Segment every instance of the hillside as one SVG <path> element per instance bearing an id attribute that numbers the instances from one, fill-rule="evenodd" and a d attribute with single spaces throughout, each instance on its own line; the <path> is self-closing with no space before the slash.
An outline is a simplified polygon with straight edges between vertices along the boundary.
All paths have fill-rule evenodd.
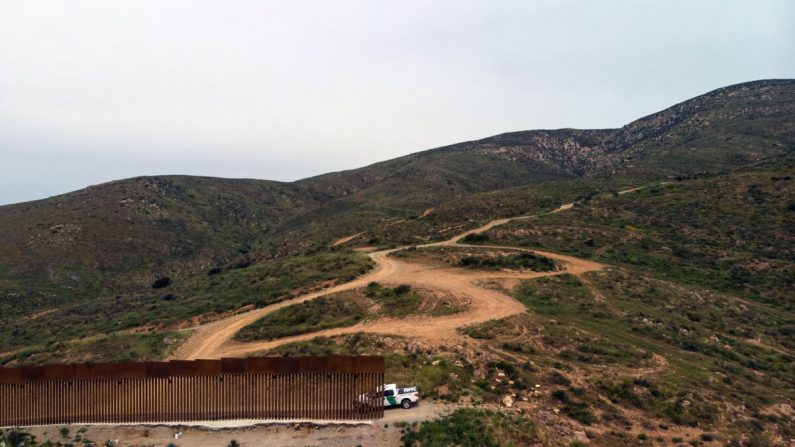
<path id="1" fill-rule="evenodd" d="M 328 174 L 291 183 L 178 176 L 144 177 L 114 182 L 43 200 L 0 207 L 0 305 L 6 318 L 122 297 L 130 306 L 160 278 L 194 283 L 193 275 L 204 276 L 213 269 L 222 270 L 325 250 L 337 239 L 358 234 L 349 244 L 386 245 L 444 239 L 459 229 L 475 226 L 481 219 L 531 212 L 564 202 L 659 179 L 736 168 L 791 152 L 795 146 L 795 80 L 756 81 L 719 89 L 631 123 L 619 129 L 591 130 L 564 129 L 515 132 L 426 151 L 349 171 Z"/>
<path id="2" fill-rule="evenodd" d="M 582 179 L 595 186 L 594 190 L 640 183 L 654 179 L 682 176 L 700 172 L 713 172 L 754 163 L 792 151 L 795 147 L 795 80 L 748 82 L 717 90 L 640 119 L 619 129 L 593 130 L 564 129 L 516 132 L 431 150 L 355 170 L 329 174 L 296 182 L 312 189 L 327 192 L 336 198 L 293 218 L 279 230 L 277 239 L 288 245 L 301 241 L 301 246 L 293 249 L 320 248 L 343 236 L 368 232 L 376 244 L 409 243 L 416 237 L 433 239 L 442 236 L 436 231 L 447 226 L 467 224 L 468 215 L 463 214 L 443 220 L 435 216 L 434 227 L 418 232 L 395 230 L 395 223 L 415 219 L 432 207 L 457 208 L 477 194 L 524 185 L 549 185 L 563 180 L 562 187 L 581 190 Z M 532 207 L 500 207 L 500 202 L 491 206 L 491 216 L 530 211 Z"/>
<path id="3" fill-rule="evenodd" d="M 663 278 L 745 296 L 793 311 L 795 307 L 795 157 L 789 156 L 748 168 L 720 174 L 702 174 L 657 185 L 622 195 L 602 194 L 581 200 L 567 213 L 541 216 L 530 221 L 511 223 L 485 233 L 483 242 L 544 248 L 648 272 Z"/>
<path id="4" fill-rule="evenodd" d="M 785 446 L 795 435 L 795 250 L 795 80 L 753 82 L 719 89 L 615 129 L 521 131 L 426 151 L 360 168 L 287 183 L 180 176 L 142 177 L 114 182 L 39 201 L 0 207 L 0 366 L 58 362 L 212 358 L 261 354 L 273 355 L 384 354 L 387 382 L 417 384 L 426 402 L 449 402 L 457 411 L 432 421 L 399 427 L 405 445 L 485 444 L 493 432 L 498 445 L 621 446 L 680 445 Z"/>
<path id="5" fill-rule="evenodd" d="M 49 306 L 75 299 L 151 285 L 160 276 L 179 277 L 210 268 L 255 249 L 257 241 L 294 213 L 317 205 L 317 201 L 296 186 L 257 180 L 234 180 L 176 176 L 165 177 L 143 177 L 108 183 L 44 200 L 0 207 L 0 243 L 4 248 L 0 257 L 0 289 L 9 298 L 21 297 Z"/>

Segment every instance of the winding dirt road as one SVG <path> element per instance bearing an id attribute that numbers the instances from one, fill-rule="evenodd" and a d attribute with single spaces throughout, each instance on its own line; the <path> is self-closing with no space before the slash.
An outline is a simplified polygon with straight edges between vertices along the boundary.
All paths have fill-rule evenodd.
<path id="1" fill-rule="evenodd" d="M 458 328 L 490 320 L 503 318 L 525 311 L 525 307 L 513 298 L 499 291 L 481 287 L 483 281 L 497 279 L 526 279 L 567 273 L 578 275 L 602 269 L 603 265 L 595 262 L 548 252 L 532 250 L 532 252 L 563 262 L 563 269 L 551 272 L 509 272 L 473 271 L 465 269 L 432 267 L 421 263 L 410 263 L 387 255 L 402 248 L 373 252 L 368 255 L 377 264 L 375 268 L 366 274 L 350 282 L 226 318 L 198 327 L 190 338 L 176 350 L 172 357 L 176 359 L 210 359 L 243 356 L 249 353 L 273 348 L 288 343 L 307 340 L 320 336 L 330 336 L 361 332 L 399 335 L 417 338 L 435 344 L 453 344 L 461 336 L 455 332 Z M 470 303 L 466 311 L 441 317 L 417 316 L 400 319 L 383 318 L 350 326 L 260 342 L 237 342 L 233 337 L 242 328 L 279 309 L 338 292 L 363 287 L 374 281 L 390 284 L 408 284 L 419 288 L 440 291 L 454 296 L 467 298 Z M 483 232 L 513 220 L 530 218 L 534 216 L 522 216 L 492 221 L 481 227 L 464 232 L 445 241 L 418 246 L 419 248 L 441 246 L 469 246 L 458 242 L 467 235 Z M 571 208 L 574 204 L 565 204 L 549 213 L 560 212 Z M 513 247 L 498 246 L 485 246 L 504 249 Z"/>

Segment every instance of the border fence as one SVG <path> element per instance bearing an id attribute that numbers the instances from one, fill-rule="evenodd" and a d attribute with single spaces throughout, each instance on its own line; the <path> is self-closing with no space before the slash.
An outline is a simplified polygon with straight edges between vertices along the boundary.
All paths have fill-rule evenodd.
<path id="1" fill-rule="evenodd" d="M 272 357 L 226 358 L 215 360 L 56 365 L 0 369 L 0 426 L 15 426 L 84 423 L 168 422 L 243 419 L 373 420 L 383 418 L 384 357 L 378 356 L 327 356 L 323 357 Z"/>

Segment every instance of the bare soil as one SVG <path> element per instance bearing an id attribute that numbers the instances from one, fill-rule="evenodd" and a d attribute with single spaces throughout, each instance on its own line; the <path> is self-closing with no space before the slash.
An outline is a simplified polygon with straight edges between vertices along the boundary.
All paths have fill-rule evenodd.
<path id="1" fill-rule="evenodd" d="M 68 425 L 72 436 L 85 427 L 82 437 L 102 445 L 109 440 L 119 447 L 165 446 L 171 443 L 181 446 L 226 447 L 233 438 L 245 447 L 264 446 L 353 446 L 357 445 L 377 447 L 399 445 L 401 433 L 396 423 L 414 423 L 433 419 L 451 412 L 461 406 L 428 401 L 424 401 L 407 411 L 399 407 L 386 409 L 384 418 L 375 422 L 315 421 L 267 421 L 257 420 L 215 421 L 184 423 L 114 425 L 110 424 Z M 63 426 L 40 426 L 25 429 L 41 441 L 64 442 L 58 430 Z"/>

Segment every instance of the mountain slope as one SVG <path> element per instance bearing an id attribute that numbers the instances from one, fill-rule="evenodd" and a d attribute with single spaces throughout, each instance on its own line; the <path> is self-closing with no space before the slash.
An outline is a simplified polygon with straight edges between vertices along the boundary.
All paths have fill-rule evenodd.
<path id="1" fill-rule="evenodd" d="M 319 176 L 290 183 L 175 176 L 130 179 L 97 186 L 46 200 L 0 207 L 0 295 L 5 303 L 23 299 L 27 310 L 43 309 L 74 300 L 88 300 L 101 295 L 123 295 L 148 287 L 159 277 L 179 278 L 203 273 L 220 264 L 258 262 L 326 248 L 335 239 L 359 233 L 377 245 L 440 238 L 449 228 L 471 224 L 473 209 L 498 215 L 525 212 L 549 202 L 544 196 L 568 199 L 606 188 L 703 171 L 718 171 L 789 153 L 795 148 L 795 80 L 774 80 L 752 82 L 716 90 L 616 129 L 596 130 L 563 129 L 515 132 L 417 153 L 358 169 Z"/>
<path id="2" fill-rule="evenodd" d="M 143 177 L 109 183 L 40 201 L 0 207 L 0 245 L 4 247 L 0 259 L 0 289 L 8 295 L 42 299 L 43 306 L 74 297 L 79 298 L 136 286 L 147 286 L 159 276 L 179 276 L 210 268 L 230 258 L 249 251 L 252 243 L 291 214 L 317 204 L 313 198 L 293 185 L 256 180 L 234 180 L 176 176 L 163 177 Z"/>
<path id="3" fill-rule="evenodd" d="M 474 194 L 518 186 L 586 178 L 602 187 L 618 186 L 709 171 L 713 172 L 754 163 L 795 150 L 795 80 L 771 80 L 741 84 L 716 90 L 633 122 L 619 129 L 595 130 L 560 129 L 515 132 L 431 150 L 350 171 L 329 174 L 296 182 L 311 189 L 328 192 L 333 199 L 292 219 L 278 231 L 278 240 L 286 245 L 318 248 L 340 237 L 364 232 L 379 233 L 396 222 L 415 218 L 432 207 L 454 208 Z M 410 243 L 403 232 L 392 229 L 394 236 L 379 237 L 377 243 Z M 437 225 L 445 226 L 466 224 L 468 216 L 460 215 Z M 408 237 L 434 238 L 438 227 Z M 513 204 L 501 212 L 510 214 L 515 208 Z"/>

